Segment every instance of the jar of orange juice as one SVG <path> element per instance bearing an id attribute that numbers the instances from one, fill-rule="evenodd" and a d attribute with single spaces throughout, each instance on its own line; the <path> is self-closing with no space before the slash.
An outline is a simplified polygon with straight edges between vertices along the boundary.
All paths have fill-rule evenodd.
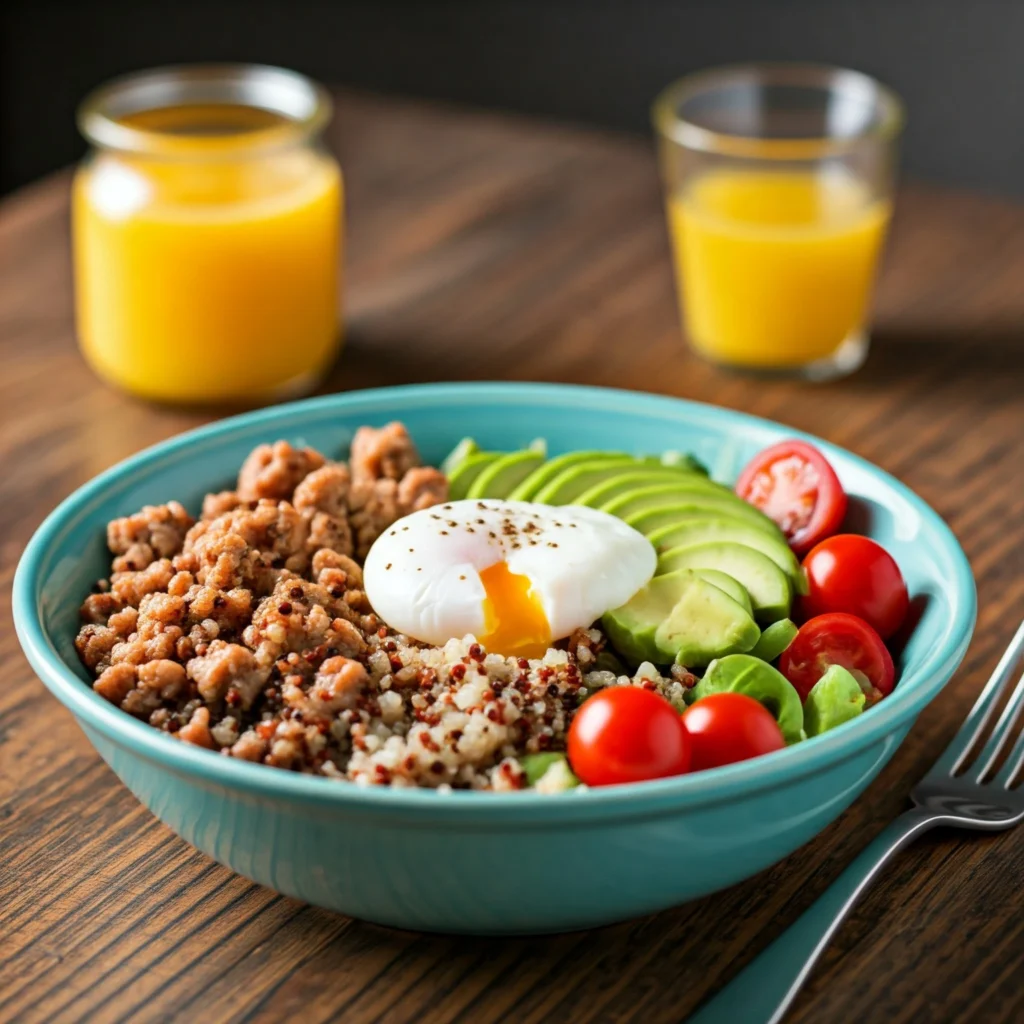
<path id="1" fill-rule="evenodd" d="M 79 126 L 93 148 L 75 176 L 72 218 L 78 335 L 84 356 L 100 376 L 145 398 L 177 402 L 263 402 L 312 390 L 333 362 L 340 344 L 339 267 L 342 226 L 342 181 L 339 166 L 321 145 L 320 135 L 331 114 L 327 92 L 299 74 L 270 67 L 231 65 L 169 68 L 127 76 L 100 88 L 85 100 L 79 112 Z"/>

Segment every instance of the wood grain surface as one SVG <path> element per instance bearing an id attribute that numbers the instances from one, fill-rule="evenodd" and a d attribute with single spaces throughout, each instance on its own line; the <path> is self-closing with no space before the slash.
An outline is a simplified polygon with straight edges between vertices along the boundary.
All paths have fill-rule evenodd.
<path id="1" fill-rule="evenodd" d="M 910 485 L 948 521 L 969 555 L 978 583 L 981 611 L 975 640 L 959 675 L 923 715 L 887 769 L 842 819 L 786 861 L 733 889 L 652 918 L 586 933 L 514 941 L 442 938 L 385 930 L 291 901 L 238 877 L 193 850 L 150 816 L 101 762 L 67 713 L 46 693 L 19 652 L 10 619 L 10 583 L 19 552 L 44 515 L 71 490 L 129 453 L 214 415 L 143 405 L 100 384 L 84 366 L 74 348 L 66 174 L 7 199 L 0 212 L 0 1021 L 375 1021 L 400 1022 L 678 1021 L 791 921 L 904 805 L 909 788 L 950 738 L 1024 613 L 1024 208 L 980 197 L 909 186 L 901 194 L 878 297 L 872 356 L 857 376 L 828 386 L 759 382 L 721 372 L 689 355 L 680 336 L 653 155 L 643 142 L 526 121 L 345 94 L 331 132 L 347 176 L 349 220 L 345 290 L 349 342 L 327 390 L 416 381 L 500 378 L 618 385 L 705 400 L 767 416 L 826 437 L 877 463 Z M 1024 830 L 995 837 L 936 833 L 901 856 L 842 931 L 795 1008 L 793 1022 L 979 1022 L 1024 1020 Z"/>

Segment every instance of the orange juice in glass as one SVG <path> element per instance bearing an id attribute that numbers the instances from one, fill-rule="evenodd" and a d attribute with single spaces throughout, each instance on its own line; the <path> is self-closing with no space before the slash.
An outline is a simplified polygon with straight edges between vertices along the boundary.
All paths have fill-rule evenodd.
<path id="1" fill-rule="evenodd" d="M 300 75 L 274 68 L 243 66 L 169 68 L 126 77 L 98 90 L 82 104 L 79 124 L 94 148 L 77 173 L 73 188 L 73 235 L 78 333 L 84 356 L 101 376 L 143 397 L 180 402 L 265 401 L 310 390 L 331 365 L 340 343 L 338 299 L 343 183 L 338 165 L 318 142 L 331 108 L 324 91 Z"/>
<path id="2" fill-rule="evenodd" d="M 695 350 L 712 361 L 739 368 L 827 379 L 854 371 L 866 357 L 871 292 L 891 210 L 896 140 L 903 116 L 897 99 L 876 82 L 855 72 L 804 66 L 770 66 L 727 69 L 694 75 L 669 87 L 654 104 L 654 119 L 659 139 L 669 227 L 685 330 Z"/>

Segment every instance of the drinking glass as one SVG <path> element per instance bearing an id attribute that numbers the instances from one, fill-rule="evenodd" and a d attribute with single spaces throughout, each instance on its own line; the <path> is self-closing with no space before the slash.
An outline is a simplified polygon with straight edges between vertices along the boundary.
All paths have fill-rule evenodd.
<path id="1" fill-rule="evenodd" d="M 688 76 L 667 87 L 652 106 L 684 329 L 696 352 L 713 362 L 741 369 L 821 380 L 843 376 L 859 367 L 867 355 L 870 298 L 891 212 L 902 104 L 891 91 L 866 75 L 854 71 L 807 65 L 758 65 L 716 69 Z"/>

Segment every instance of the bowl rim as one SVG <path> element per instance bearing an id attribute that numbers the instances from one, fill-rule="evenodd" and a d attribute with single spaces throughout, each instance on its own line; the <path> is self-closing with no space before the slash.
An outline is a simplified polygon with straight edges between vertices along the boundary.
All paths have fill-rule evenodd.
<path id="1" fill-rule="evenodd" d="M 49 514 L 30 539 L 17 566 L 12 592 L 15 629 L 29 662 L 50 691 L 79 721 L 119 746 L 174 773 L 259 796 L 404 815 L 423 820 L 456 817 L 543 822 L 570 817 L 577 821 L 614 811 L 628 818 L 720 801 L 778 786 L 845 760 L 896 732 L 941 690 L 963 658 L 977 618 L 976 588 L 968 561 L 952 531 L 934 510 L 902 483 L 867 460 L 815 436 L 758 416 L 701 402 L 638 391 L 570 384 L 509 382 L 462 382 L 403 385 L 338 393 L 247 412 L 195 428 L 151 446 L 115 464 L 74 491 Z M 227 434 L 263 431 L 293 418 L 327 412 L 357 413 L 366 404 L 368 416 L 390 407 L 396 416 L 412 404 L 481 402 L 571 405 L 591 413 L 595 402 L 619 412 L 679 420 L 698 414 L 705 419 L 804 439 L 878 477 L 935 529 L 953 569 L 952 588 L 959 607 L 945 643 L 933 648 L 905 682 L 868 714 L 772 755 L 700 773 L 612 787 L 580 788 L 558 796 L 525 791 L 497 795 L 491 792 L 457 791 L 441 794 L 431 789 L 364 786 L 272 768 L 216 754 L 175 740 L 116 708 L 89 688 L 63 659 L 43 628 L 40 610 L 42 585 L 52 568 L 47 559 L 60 536 L 80 524 L 111 489 L 174 456 L 217 444 Z"/>

